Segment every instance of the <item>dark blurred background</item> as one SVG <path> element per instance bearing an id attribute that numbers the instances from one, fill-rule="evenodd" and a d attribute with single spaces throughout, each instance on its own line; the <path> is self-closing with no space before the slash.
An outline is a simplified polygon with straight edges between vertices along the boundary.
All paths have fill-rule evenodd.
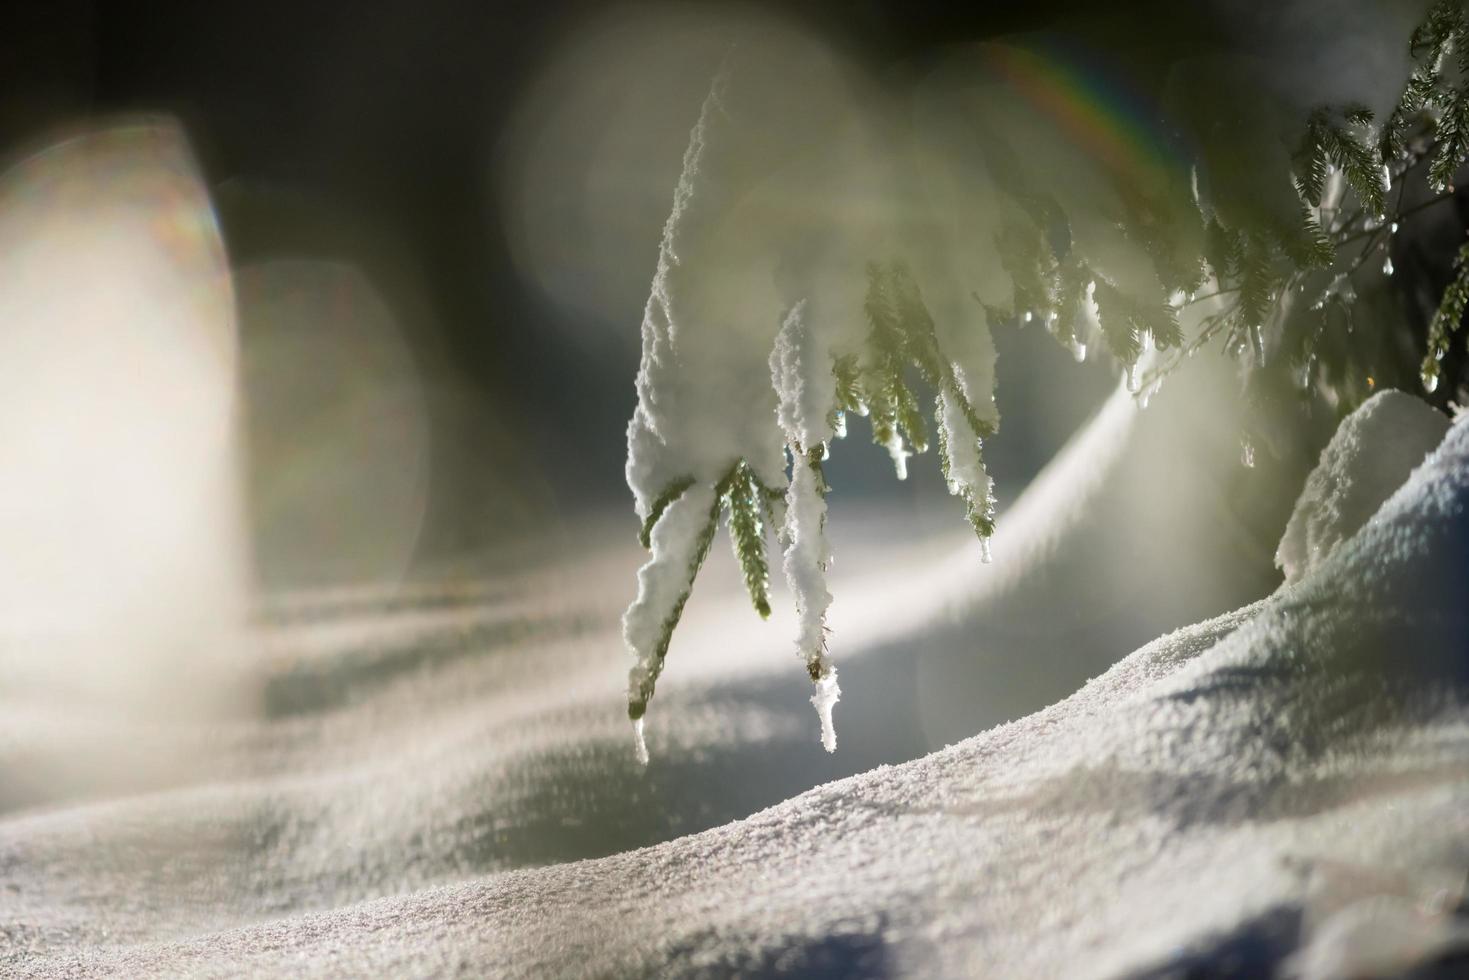
<path id="1" fill-rule="evenodd" d="M 1311 49 L 1314 32 L 1382 13 L 1383 4 L 1097 3 L 1056 0 L 1026 4 L 807 0 L 750 7 L 616 5 L 575 0 L 416 0 L 412 2 L 100 3 L 57 0 L 9 6 L 0 20 L 0 149 L 12 160 L 62 131 L 119 113 L 165 113 L 181 121 L 199 158 L 234 265 L 285 257 L 337 260 L 359 270 L 399 323 L 414 365 L 425 382 L 427 516 L 416 541 L 419 557 L 458 554 L 595 505 L 631 509 L 622 481 L 623 433 L 633 402 L 641 307 L 688 133 L 710 72 L 712 26 L 735 16 L 777 16 L 828 41 L 866 70 L 899 86 L 945 46 L 1019 31 L 1064 30 L 1118 56 L 1138 90 L 1156 92 L 1172 62 L 1204 43 L 1271 55 L 1285 84 L 1308 67 L 1288 52 Z M 999 337 L 1002 412 L 1007 357 L 1067 371 L 1073 398 L 1050 414 L 1011 411 L 990 456 L 1003 499 L 1018 489 L 1116 379 L 1103 367 L 1076 368 L 1037 331 Z M 855 493 L 943 494 L 934 466 L 915 466 L 911 483 L 895 488 L 880 450 L 856 445 L 834 461 L 833 481 Z M 576 203 L 587 188 L 631 203 L 610 218 Z M 272 438 L 252 408 L 251 449 Z M 247 309 L 241 316 L 247 366 L 255 323 Z M 322 387 L 333 386 L 329 354 L 316 365 Z M 554 235 L 552 273 L 546 274 L 545 234 Z M 1330 56 L 1348 63 L 1364 54 L 1337 47 Z M 636 155 L 617 142 L 630 131 Z M 628 60 L 647 68 L 631 78 Z M 549 164 L 544 143 L 558 139 Z"/>

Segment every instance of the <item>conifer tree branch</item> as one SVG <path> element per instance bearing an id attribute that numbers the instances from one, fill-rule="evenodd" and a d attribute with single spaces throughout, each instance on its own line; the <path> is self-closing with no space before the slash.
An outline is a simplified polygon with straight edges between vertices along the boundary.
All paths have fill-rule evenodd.
<path id="1" fill-rule="evenodd" d="M 1266 351 L 1347 408 L 1371 386 L 1377 347 L 1349 339 L 1358 286 L 1379 285 L 1392 273 L 1390 253 L 1376 280 L 1368 267 L 1403 223 L 1453 197 L 1452 178 L 1469 157 L 1469 21 L 1459 0 L 1438 0 L 1409 39 L 1412 68 L 1400 94 L 1379 124 L 1363 104 L 1320 107 L 1309 114 L 1283 174 L 1288 196 L 1242 203 L 1239 187 L 1213 201 L 1215 174 L 1177 195 L 1175 183 L 1143 188 L 1113 174 L 1112 226 L 1149 264 L 1115 265 L 1107 254 L 1088 255 L 1059 201 L 1035 182 L 1001 134 L 986 132 L 982 144 L 992 186 L 1007 202 L 993 242 L 1010 291 L 1008 309 L 973 294 L 985 314 L 975 329 L 1040 322 L 1080 359 L 1097 333 L 1143 400 L 1188 357 L 1222 337 L 1222 353 L 1241 358 L 1251 372 L 1264 371 Z M 652 418 L 660 405 L 646 371 L 669 371 L 674 319 L 669 282 L 684 268 L 672 251 L 711 127 L 731 117 L 717 81 L 691 140 L 645 322 L 639 411 L 629 429 L 629 478 L 646 513 L 639 538 L 655 555 L 640 573 L 640 596 L 623 621 L 638 662 L 629 676 L 629 715 L 640 718 L 664 664 L 669 642 L 723 511 L 750 600 L 761 616 L 770 614 L 766 528 L 776 525 L 803 623 L 799 645 L 817 689 L 826 745 L 834 747 L 829 714 L 838 692 L 826 649 L 824 454 L 852 411 L 869 417 L 874 441 L 888 449 L 901 479 L 909 456 L 935 443 L 941 471 L 986 550 L 996 525 L 992 483 L 982 464 L 982 442 L 994 432 L 989 340 L 958 363 L 944 347 L 913 270 L 892 257 L 868 263 L 861 307 L 866 330 L 860 344 L 808 334 L 801 301 L 790 312 L 770 361 L 789 461 L 788 487 L 767 488 L 749 461 L 763 459 L 747 446 L 714 487 L 689 475 L 667 479 L 684 465 L 662 459 L 640 470 L 632 465 L 633 446 L 667 446 Z M 1439 385 L 1446 357 L 1469 309 L 1469 248 L 1465 244 L 1429 327 L 1420 378 L 1429 393 Z M 1178 313 L 1206 302 L 1222 303 L 1185 336 Z M 1148 342 L 1169 354 L 1138 383 L 1138 363 Z M 1410 182 L 1430 188 L 1430 197 L 1406 208 Z M 728 464 L 715 457 L 689 469 L 702 475 Z M 921 410 L 920 388 L 932 393 L 932 413 Z M 1329 318 L 1346 317 L 1346 331 L 1328 331 Z M 1302 303 L 1289 298 L 1309 288 L 1316 294 Z M 1336 352 L 1329 366 L 1317 348 Z M 972 399 L 986 399 L 982 418 Z"/>

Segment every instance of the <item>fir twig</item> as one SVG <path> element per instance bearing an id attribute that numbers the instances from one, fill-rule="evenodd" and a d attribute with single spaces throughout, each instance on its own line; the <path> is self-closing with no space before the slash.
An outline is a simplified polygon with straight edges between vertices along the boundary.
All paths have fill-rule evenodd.
<path id="1" fill-rule="evenodd" d="M 1441 369 L 1440 362 L 1448 351 L 1452 335 L 1460 329 L 1466 308 L 1469 304 L 1469 242 L 1459 248 L 1454 263 L 1456 276 L 1446 289 L 1429 326 L 1426 356 L 1423 361 L 1421 370 L 1423 383 L 1430 392 L 1436 389 L 1440 379 Z"/>
<path id="2" fill-rule="evenodd" d="M 731 543 L 753 606 L 763 619 L 770 616 L 769 573 L 766 551 L 765 525 L 762 518 L 768 498 L 762 486 L 747 463 L 741 460 L 733 470 L 724 499 L 727 510 L 727 522 Z"/>

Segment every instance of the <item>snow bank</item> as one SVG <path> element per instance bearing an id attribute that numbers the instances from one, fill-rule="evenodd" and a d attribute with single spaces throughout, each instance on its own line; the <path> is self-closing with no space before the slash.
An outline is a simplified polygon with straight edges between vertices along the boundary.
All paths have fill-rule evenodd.
<path id="1" fill-rule="evenodd" d="M 1302 491 L 1276 553 L 1276 562 L 1288 582 L 1296 582 L 1321 564 L 1339 544 L 1352 536 L 1441 440 L 1449 427 L 1449 420 L 1420 399 L 1390 389 L 1373 396 L 1340 425 Z"/>
<path id="2" fill-rule="evenodd" d="M 923 758 L 830 783 L 727 826 L 599 859 L 503 873 L 362 904 L 273 919 L 268 908 L 320 877 L 304 862 L 373 838 L 369 825 L 354 826 L 345 786 L 328 819 L 287 821 L 253 839 L 258 858 L 220 866 L 230 838 L 217 836 L 164 871 L 137 856 L 166 812 L 179 819 L 208 794 L 15 817 L 0 824 L 0 862 L 14 886 L 5 967 L 17 976 L 182 975 L 745 975 L 1077 976 L 1270 975 L 1287 962 L 1313 978 L 1366 966 L 1355 950 L 1393 954 L 1388 971 L 1463 955 L 1462 900 L 1469 855 L 1469 616 L 1464 601 L 1469 533 L 1469 426 L 1458 426 L 1370 520 L 1297 581 L 1257 604 L 1157 639 L 1056 705 Z M 166 877 L 213 864 L 264 885 L 294 867 L 228 929 L 204 928 L 226 889 L 200 887 L 197 906 L 170 906 L 172 936 L 147 918 L 150 902 L 167 903 Z M 411 811 L 422 789 L 401 780 L 394 794 Z M 451 779 L 453 770 L 423 760 L 416 770 Z M 588 764 L 610 770 L 623 755 L 609 751 Z M 281 814 L 291 784 L 276 783 Z"/>

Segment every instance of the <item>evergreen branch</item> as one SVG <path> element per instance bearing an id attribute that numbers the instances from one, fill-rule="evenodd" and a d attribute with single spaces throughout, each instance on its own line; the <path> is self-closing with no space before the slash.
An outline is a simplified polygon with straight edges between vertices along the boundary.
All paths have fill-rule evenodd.
<path id="1" fill-rule="evenodd" d="M 866 348 L 868 362 L 861 376 L 863 402 L 868 406 L 874 443 L 889 446 L 897 433 L 903 361 L 903 338 L 892 306 L 889 270 L 871 261 L 867 268 L 868 287 L 864 302 L 864 311 L 869 327 Z"/>
<path id="2" fill-rule="evenodd" d="M 939 351 L 934 324 L 911 272 L 904 263 L 896 259 L 884 266 L 869 262 L 867 296 L 864 306 L 869 324 L 867 343 L 868 365 L 860 380 L 863 398 L 870 411 L 874 443 L 890 447 L 899 433 L 917 454 L 927 451 L 928 437 L 917 397 L 904 376 L 911 364 L 929 384 L 938 384 L 950 369 Z"/>
<path id="3" fill-rule="evenodd" d="M 987 498 L 983 501 L 976 501 L 967 494 L 965 498 L 966 508 L 966 517 L 976 534 L 982 541 L 991 538 L 996 531 L 995 514 L 995 503 L 992 497 Z"/>
<path id="4" fill-rule="evenodd" d="M 1415 28 L 1410 37 L 1409 51 L 1415 59 L 1436 64 L 1440 61 L 1451 40 L 1462 39 L 1465 28 L 1464 16 L 1458 0 L 1438 0 L 1428 12 L 1423 22 Z"/>
<path id="5" fill-rule="evenodd" d="M 1436 66 L 1419 66 L 1412 72 L 1398 101 L 1384 122 L 1378 141 L 1378 152 L 1382 162 L 1387 165 L 1401 158 L 1407 151 L 1407 143 L 1410 130 L 1421 114 L 1431 107 L 1438 97 L 1439 72 Z"/>
<path id="6" fill-rule="evenodd" d="M 770 616 L 769 574 L 762 511 L 766 506 L 767 497 L 762 486 L 747 463 L 741 460 L 733 471 L 724 500 L 727 511 L 727 524 L 733 549 L 742 571 L 744 581 L 754 607 L 762 619 Z"/>
<path id="7" fill-rule="evenodd" d="M 1157 349 L 1162 350 L 1179 345 L 1183 340 L 1176 309 L 1168 304 L 1146 304 L 1138 302 L 1120 291 L 1102 276 L 1095 280 L 1094 296 L 1104 337 L 1110 350 L 1124 366 L 1131 367 L 1141 355 L 1145 339 L 1150 336 Z"/>
<path id="8" fill-rule="evenodd" d="M 838 410 L 861 413 L 864 409 L 860 388 L 860 372 L 857 355 L 848 354 L 837 358 L 833 366 L 833 371 L 836 381 L 836 401 Z"/>
<path id="9" fill-rule="evenodd" d="M 644 550 L 651 549 L 651 536 L 653 529 L 669 506 L 682 496 L 695 482 L 694 478 L 686 476 L 675 480 L 664 490 L 654 502 L 639 532 L 639 540 Z"/>
<path id="10" fill-rule="evenodd" d="M 1324 146 L 1333 161 L 1342 171 L 1345 178 L 1369 214 L 1380 214 L 1384 205 L 1384 197 L 1387 187 L 1383 165 L 1366 143 L 1348 131 L 1331 127 L 1326 132 Z"/>
<path id="11" fill-rule="evenodd" d="M 1231 326 L 1238 321 L 1239 304 L 1237 300 L 1233 305 L 1206 318 L 1202 323 L 1199 335 L 1186 344 L 1182 345 L 1169 361 L 1154 368 L 1139 383 L 1139 392 L 1147 392 L 1159 385 L 1166 376 L 1176 369 L 1188 358 L 1204 347 L 1224 329 Z M 1227 290 L 1220 293 L 1231 292 L 1237 292 L 1237 290 Z M 1210 298 L 1217 294 L 1211 294 Z"/>
<path id="12" fill-rule="evenodd" d="M 916 396 L 906 384 L 901 383 L 896 386 L 894 393 L 895 397 L 896 420 L 905 437 L 915 453 L 925 453 L 928 447 L 928 438 L 922 414 L 919 409 Z"/>
<path id="13" fill-rule="evenodd" d="M 1469 83 L 1454 90 L 1435 128 L 1435 148 L 1428 176 L 1433 187 L 1438 190 L 1452 187 L 1453 176 L 1469 154 Z"/>
<path id="14" fill-rule="evenodd" d="M 1181 345 L 1183 337 L 1176 309 L 1166 303 L 1161 305 L 1152 305 L 1141 307 L 1140 312 L 1148 324 L 1156 349 L 1164 350 Z"/>
<path id="15" fill-rule="evenodd" d="M 1262 236 L 1251 234 L 1245 236 L 1240 281 L 1240 313 L 1247 327 L 1257 327 L 1263 325 L 1275 298 L 1276 276 L 1271 248 Z"/>
<path id="16" fill-rule="evenodd" d="M 995 502 L 987 487 L 982 496 L 977 492 L 980 488 L 974 487 L 955 477 L 949 440 L 954 437 L 950 424 L 945 424 L 944 396 L 955 400 L 970 427 L 970 434 L 976 440 L 975 459 L 982 467 L 982 449 L 985 436 L 976 425 L 972 409 L 956 381 L 951 374 L 943 389 L 934 396 L 934 416 L 940 420 L 937 439 L 941 473 L 951 494 L 958 495 L 964 501 L 966 518 L 982 542 L 986 542 L 995 533 Z"/>
<path id="17" fill-rule="evenodd" d="M 1037 227 L 1017 218 L 1004 220 L 996 240 L 1002 267 L 1011 278 L 1013 286 L 1013 314 L 1023 317 L 1027 313 L 1040 315 L 1044 318 L 1050 307 L 1043 245 L 1041 232 Z"/>
<path id="18" fill-rule="evenodd" d="M 672 636 L 681 618 L 682 612 L 691 593 L 694 582 L 708 554 L 718 525 L 719 512 L 727 478 L 718 488 L 707 519 L 698 535 L 681 592 L 660 627 L 657 641 L 648 664 L 635 667 L 629 676 L 628 717 L 635 722 L 646 713 L 647 704 L 654 694 L 656 683 L 664 668 Z"/>
<path id="19" fill-rule="evenodd" d="M 1205 227 L 1205 260 L 1213 271 L 1217 282 L 1221 284 L 1238 273 L 1243 251 L 1242 237 L 1238 231 L 1227 229 L 1216 219 L 1211 218 Z"/>
<path id="20" fill-rule="evenodd" d="M 1299 224 L 1277 238 L 1283 251 L 1294 263 L 1304 268 L 1327 268 L 1334 262 L 1336 254 L 1335 247 L 1310 210 L 1303 205 L 1300 211 Z"/>
<path id="21" fill-rule="evenodd" d="M 1211 217 L 1204 226 L 1203 254 L 1221 287 L 1213 293 L 1191 298 L 1188 305 L 1231 292 L 1240 296 L 1227 315 L 1206 321 L 1208 328 L 1165 366 L 1148 374 L 1156 382 L 1182 358 L 1227 328 L 1226 351 L 1238 351 L 1246 341 L 1262 356 L 1265 325 L 1273 318 L 1280 296 L 1295 283 L 1304 283 L 1304 270 L 1333 266 L 1338 248 L 1363 241 L 1362 248 L 1336 282 L 1355 276 L 1402 221 L 1453 196 L 1451 191 L 1404 209 L 1408 176 L 1422 166 L 1432 187 L 1450 187 L 1454 172 L 1469 158 L 1469 79 L 1456 88 L 1445 87 L 1443 61 L 1452 51 L 1462 73 L 1469 72 L 1469 21 L 1457 0 L 1440 0 L 1412 38 L 1415 66 L 1399 99 L 1386 118 L 1373 151 L 1372 112 L 1360 103 L 1319 109 L 1310 114 L 1300 146 L 1291 158 L 1296 184 L 1304 202 L 1318 209 L 1303 208 L 1299 223 L 1232 229 Z M 1458 281 L 1445 293 L 1445 305 L 1435 319 L 1429 357 L 1424 366 L 1425 384 L 1434 375 L 1456 321 L 1449 327 L 1459 297 Z M 1359 203 L 1354 209 L 1320 207 L 1332 165 L 1338 168 Z M 1421 115 L 1436 117 L 1431 151 L 1408 154 L 1407 140 Z M 1109 336 L 1110 346 L 1126 355 L 1131 348 L 1114 310 Z M 1349 313 L 1355 294 L 1350 288 L 1334 300 Z M 1386 215 L 1387 193 L 1397 183 L 1396 206 Z M 1117 298 L 1104 293 L 1100 305 L 1113 306 Z M 1331 229 L 1322 227 L 1329 213 Z"/>
<path id="22" fill-rule="evenodd" d="M 980 302 L 990 325 L 1039 315 L 1062 344 L 1073 344 L 1095 314 L 1108 349 L 1128 368 L 1129 386 L 1136 389 L 1137 363 L 1148 338 L 1171 355 L 1139 387 L 1149 393 L 1187 357 L 1224 334 L 1223 353 L 1238 357 L 1249 344 L 1262 367 L 1268 327 L 1277 364 L 1303 367 L 1306 381 L 1317 375 L 1349 403 L 1360 396 L 1364 366 L 1377 376 L 1375 349 L 1326 329 L 1340 312 L 1351 321 L 1357 298 L 1352 280 L 1402 221 L 1453 196 L 1444 192 L 1405 210 L 1408 177 L 1421 166 L 1431 187 L 1445 189 L 1469 156 L 1469 23 L 1460 0 L 1438 0 L 1411 37 L 1412 70 L 1402 92 L 1374 135 L 1372 111 L 1358 103 L 1312 111 L 1289 168 L 1303 207 L 1276 220 L 1244 206 L 1242 224 L 1231 227 L 1189 205 L 1169 207 L 1170 197 L 1119 186 L 1124 213 L 1117 227 L 1148 256 L 1165 291 L 1193 293 L 1211 270 L 1216 288 L 1181 305 L 1226 299 L 1223 308 L 1205 317 L 1195 337 L 1185 339 L 1173 304 L 1141 301 L 1092 269 L 1088 256 L 1078 253 L 1067 217 L 1053 198 L 1032 186 L 1031 175 L 1001 138 L 984 139 L 987 166 L 999 191 L 1011 199 L 996 237 L 1001 265 L 1012 281 L 1012 308 L 1007 312 Z M 913 378 L 935 389 L 934 423 L 940 466 L 952 492 L 964 499 L 967 519 L 983 542 L 994 532 L 995 504 L 980 453 L 994 426 L 979 419 L 942 347 L 914 275 L 903 262 L 869 263 L 863 308 L 868 330 L 862 349 L 834 359 L 833 425 L 848 410 L 870 414 L 874 439 L 892 452 L 901 474 L 908 444 L 921 453 L 929 442 Z M 659 572 L 657 605 L 645 604 L 637 626 L 639 662 L 629 676 L 629 716 L 641 718 L 665 662 L 670 640 L 717 529 L 720 508 L 726 509 L 731 542 L 753 605 L 763 618 L 770 610 L 767 526 L 779 526 L 787 548 L 786 496 L 765 486 L 743 458 L 718 482 L 706 521 L 693 477 L 674 479 L 654 500 L 638 536 L 646 548 L 657 538 L 660 552 L 647 567 Z M 1469 243 L 1458 250 L 1453 277 L 1431 319 L 1420 374 L 1430 393 L 1440 384 L 1441 365 L 1469 311 Z M 825 446 L 792 447 L 792 488 L 801 479 L 803 504 L 828 491 L 821 468 Z M 828 676 L 823 623 L 820 636 L 801 640 L 813 681 Z M 1289 304 L 1282 297 L 1329 277 L 1331 281 L 1314 304 Z M 666 534 L 655 532 L 672 507 L 678 520 Z M 1361 249 L 1347 265 L 1339 251 L 1360 241 Z M 1392 216 L 1386 214 L 1393 182 L 1399 184 Z M 825 570 L 825 559 L 806 556 L 807 565 Z M 1334 193 L 1344 182 L 1351 196 Z"/>
<path id="23" fill-rule="evenodd" d="M 899 260 L 890 264 L 889 275 L 895 315 L 905 343 L 905 352 L 922 374 L 926 383 L 937 385 L 943 373 L 943 363 L 938 348 L 934 323 L 909 268 Z"/>
<path id="24" fill-rule="evenodd" d="M 1456 48 L 1460 76 L 1469 74 L 1469 29 L 1459 0 L 1439 0 L 1429 11 L 1425 19 L 1413 32 L 1410 39 L 1409 51 L 1416 64 L 1397 103 L 1385 122 L 1379 141 L 1379 152 L 1385 164 L 1405 153 L 1409 125 L 1422 114 L 1433 109 L 1445 109 L 1445 94 L 1441 88 L 1443 59 L 1450 47 Z"/>
<path id="25" fill-rule="evenodd" d="M 767 526 L 775 529 L 778 543 L 783 550 L 786 543 L 784 526 L 785 508 L 785 489 L 761 486 L 757 483 L 761 491 L 761 501 L 763 513 Z"/>
<path id="26" fill-rule="evenodd" d="M 1319 207 L 1323 196 L 1329 168 L 1329 159 L 1321 137 L 1322 125 L 1314 112 L 1308 123 L 1301 145 L 1293 155 L 1293 160 L 1299 192 L 1309 205 Z"/>
<path id="27" fill-rule="evenodd" d="M 1092 279 L 1091 270 L 1074 260 L 1066 263 L 1059 268 L 1056 280 L 1056 316 L 1052 323 L 1052 332 L 1058 342 L 1067 347 L 1078 341 L 1081 329 L 1087 322 L 1088 289 Z"/>
<path id="28" fill-rule="evenodd" d="M 1097 306 L 1103 337 L 1113 355 L 1125 366 L 1129 367 L 1136 362 L 1142 351 L 1138 325 L 1131 314 L 1130 303 L 1120 291 L 1104 278 L 1099 276 L 1095 279 L 1094 298 Z"/>
<path id="29" fill-rule="evenodd" d="M 1448 351 L 1452 335 L 1460 330 L 1466 308 L 1469 304 L 1469 242 L 1459 248 L 1454 263 L 1456 276 L 1445 290 L 1438 307 L 1429 325 L 1426 355 L 1422 364 L 1422 381 L 1430 393 L 1437 388 L 1441 373 L 1440 362 Z"/>
<path id="30" fill-rule="evenodd" d="M 1199 286 L 1205 275 L 1201 257 L 1195 251 L 1183 249 L 1180 244 L 1180 225 L 1186 221 L 1202 224 L 1202 217 L 1192 204 L 1182 209 L 1171 207 L 1166 201 L 1146 196 L 1134 187 L 1118 180 L 1118 189 L 1128 219 L 1121 225 L 1127 237 L 1137 242 L 1150 258 L 1159 281 L 1167 292 L 1191 291 Z"/>
<path id="31" fill-rule="evenodd" d="M 1371 119 L 1371 111 L 1361 106 L 1349 106 L 1340 110 L 1318 108 L 1309 115 L 1302 143 L 1293 156 L 1298 185 L 1304 200 L 1312 207 L 1320 207 L 1330 165 L 1338 166 L 1368 213 L 1382 212 L 1387 184 L 1383 162 L 1368 144 L 1365 130 Z M 1342 116 L 1345 126 L 1333 118 L 1338 114 Z"/>

